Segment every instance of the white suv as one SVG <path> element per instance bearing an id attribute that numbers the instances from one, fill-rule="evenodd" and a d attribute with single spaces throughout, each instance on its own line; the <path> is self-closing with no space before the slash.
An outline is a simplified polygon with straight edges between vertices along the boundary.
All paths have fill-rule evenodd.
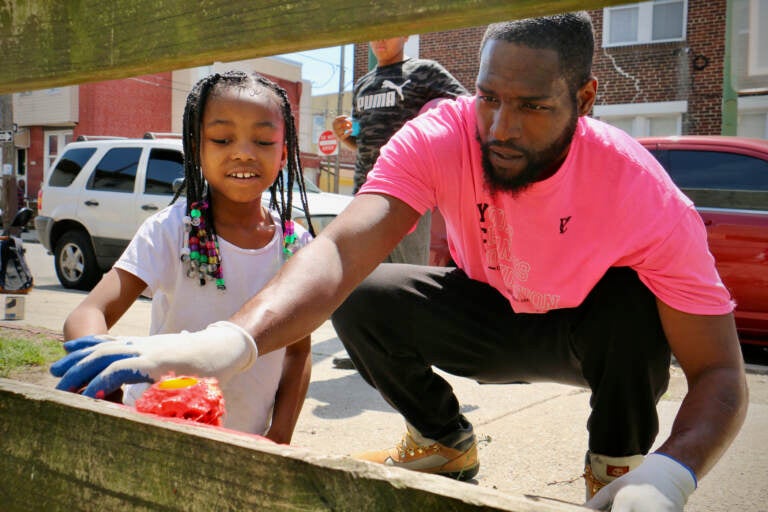
<path id="1" fill-rule="evenodd" d="M 54 163 L 40 190 L 38 197 L 38 215 L 34 218 L 38 238 L 44 247 L 53 254 L 57 277 L 64 287 L 89 291 L 119 257 L 142 222 L 148 217 L 170 204 L 174 191 L 174 183 L 183 177 L 183 157 L 181 140 L 172 136 L 148 134 L 142 139 L 95 137 L 82 137 L 66 146 Z M 318 232 L 352 200 L 351 196 L 326 193 L 307 182 L 308 201 L 314 226 Z M 293 216 L 301 224 L 305 217 L 296 193 Z"/>

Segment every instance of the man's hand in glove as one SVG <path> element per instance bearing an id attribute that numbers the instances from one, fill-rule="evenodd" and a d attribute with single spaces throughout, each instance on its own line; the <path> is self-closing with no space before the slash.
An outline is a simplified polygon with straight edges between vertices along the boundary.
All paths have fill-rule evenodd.
<path id="1" fill-rule="evenodd" d="M 589 508 L 614 512 L 682 512 L 687 499 L 696 487 L 696 479 L 691 470 L 671 457 L 660 453 L 653 453 L 648 455 L 640 466 L 602 488 L 596 495 L 585 504 Z"/>
<path id="2" fill-rule="evenodd" d="M 216 377 L 221 385 L 234 375 L 251 367 L 258 354 L 257 347 L 252 337 L 240 327 L 227 321 L 221 321 L 212 324 L 200 331 L 157 335 L 145 337 L 114 336 L 88 336 L 65 342 L 64 347 L 69 354 L 52 364 L 50 371 L 55 377 L 62 377 L 56 389 L 77 391 L 85 387 L 83 394 L 91 397 L 102 398 L 119 389 L 122 384 L 145 382 L 154 382 L 170 372 L 206 377 Z"/>

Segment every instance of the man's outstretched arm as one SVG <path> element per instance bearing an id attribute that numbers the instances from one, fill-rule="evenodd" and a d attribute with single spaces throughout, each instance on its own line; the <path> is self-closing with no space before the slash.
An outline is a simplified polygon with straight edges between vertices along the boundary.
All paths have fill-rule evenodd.
<path id="1" fill-rule="evenodd" d="M 262 291 L 246 303 L 230 320 L 251 333 L 257 343 L 260 353 L 267 353 L 307 335 L 324 322 L 349 294 L 390 252 L 418 219 L 419 214 L 403 202 L 388 196 L 373 194 L 360 194 L 350 204 L 315 240 L 296 254 L 265 287 Z"/>

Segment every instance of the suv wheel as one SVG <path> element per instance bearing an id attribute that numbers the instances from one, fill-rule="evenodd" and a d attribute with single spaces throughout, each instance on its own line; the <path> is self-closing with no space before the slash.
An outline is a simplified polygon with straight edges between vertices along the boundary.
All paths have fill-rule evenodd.
<path id="1" fill-rule="evenodd" d="M 54 258 L 56 274 L 62 285 L 67 288 L 89 291 L 97 284 L 103 274 L 99 267 L 88 235 L 80 231 L 67 231 L 57 241 L 54 251 Z"/>

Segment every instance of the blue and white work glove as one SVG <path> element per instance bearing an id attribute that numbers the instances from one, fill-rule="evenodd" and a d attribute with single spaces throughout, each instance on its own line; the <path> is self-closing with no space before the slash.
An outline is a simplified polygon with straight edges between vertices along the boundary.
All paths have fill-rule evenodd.
<path id="1" fill-rule="evenodd" d="M 63 343 L 68 355 L 52 364 L 50 371 L 55 377 L 62 377 L 56 388 L 62 390 L 77 391 L 85 387 L 82 394 L 91 397 L 102 398 L 119 389 L 122 384 L 145 382 L 152 383 L 171 372 L 204 377 L 216 377 L 222 386 L 234 375 L 249 368 L 259 355 L 254 339 L 244 330 L 231 322 L 219 321 L 198 332 L 187 332 L 140 337 L 95 335 L 80 338 Z"/>
<path id="2" fill-rule="evenodd" d="M 682 512 L 688 498 L 697 487 L 696 477 L 690 469 L 671 457 L 660 453 L 653 453 L 646 456 L 641 465 L 605 486 L 586 503 L 586 507 L 598 510 L 609 510 L 613 512 Z"/>

